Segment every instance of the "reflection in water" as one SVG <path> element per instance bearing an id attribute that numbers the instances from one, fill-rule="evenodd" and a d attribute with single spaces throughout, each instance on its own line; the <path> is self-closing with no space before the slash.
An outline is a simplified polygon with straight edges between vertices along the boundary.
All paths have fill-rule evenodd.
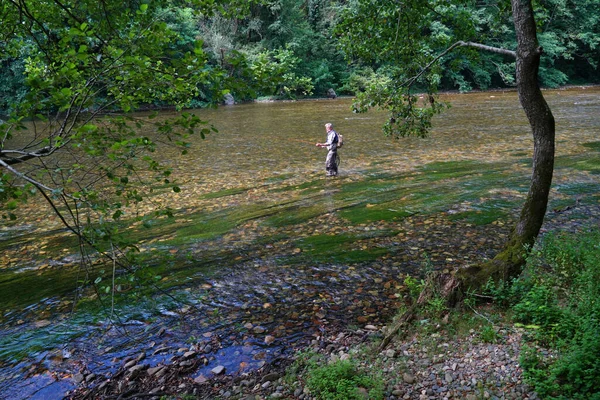
<path id="1" fill-rule="evenodd" d="M 196 142 L 187 156 L 166 151 L 161 154 L 181 180 L 182 194 L 170 198 L 170 205 L 192 220 L 180 222 L 169 235 L 173 236 L 203 222 L 191 218 L 198 215 L 232 220 L 232 229 L 210 241 L 198 240 L 192 244 L 191 255 L 197 264 L 211 263 L 219 272 L 207 277 L 201 267 L 173 266 L 173 277 L 183 269 L 182 281 L 190 282 L 186 297 L 192 308 L 166 310 L 157 322 L 151 322 L 156 317 L 133 309 L 125 316 L 128 335 L 119 330 L 90 329 L 78 340 L 64 344 L 71 354 L 65 358 L 62 351 L 39 354 L 36 362 L 13 365 L 0 364 L 0 398 L 20 387 L 24 398 L 49 384 L 41 393 L 62 394 L 70 385 L 68 378 L 85 366 L 98 375 L 114 374 L 127 358 L 144 352 L 151 367 L 182 357 L 177 348 L 193 348 L 206 356 L 206 365 L 194 371 L 194 376 L 206 375 L 219 363 L 232 372 L 260 367 L 264 361 L 290 351 L 290 344 L 306 342 L 315 334 L 347 324 L 383 323 L 393 312 L 396 292 L 404 273 L 417 269 L 427 252 L 437 252 L 444 263 L 457 262 L 474 247 L 470 256 L 487 257 L 499 241 L 489 238 L 508 229 L 492 226 L 474 227 L 464 235 L 445 219 L 433 220 L 428 215 L 387 221 L 352 220 L 344 210 L 359 206 L 367 212 L 373 200 L 395 204 L 378 212 L 415 214 L 422 210 L 400 210 L 417 190 L 411 184 L 422 174 L 422 166 L 441 161 L 474 161 L 490 170 L 473 173 L 473 188 L 468 180 L 460 181 L 463 186 L 423 180 L 416 183 L 429 188 L 421 203 L 432 202 L 433 194 L 446 194 L 448 201 L 465 200 L 445 207 L 466 207 L 471 199 L 462 199 L 459 192 L 478 193 L 476 177 L 499 166 L 520 177 L 528 174 L 527 160 L 533 151 L 531 135 L 515 91 L 443 95 L 453 107 L 434 121 L 434 132 L 426 139 L 407 138 L 399 140 L 382 136 L 383 113 L 351 114 L 349 99 L 247 104 L 194 112 L 213 123 L 220 131 Z M 585 143 L 597 142 L 600 135 L 600 88 L 545 92 L 557 121 L 557 157 L 586 154 Z M 330 121 L 345 138 L 339 178 L 324 180 L 324 153 L 313 144 L 324 140 L 323 124 Z M 360 237 L 359 248 L 347 248 L 346 257 L 379 251 L 378 256 L 367 262 L 342 262 L 327 258 L 326 246 L 322 253 L 309 253 L 320 245 L 319 238 L 335 237 L 341 247 L 349 236 Z M 25 327 L 14 327 L 2 334 L 22 335 L 30 342 L 43 342 L 42 331 L 24 333 Z M 556 170 L 557 187 L 572 180 L 572 170 Z M 66 379 L 51 383 L 46 368 Z M 235 190 L 230 196 L 206 196 L 230 189 Z M 255 206 L 251 216 L 232 213 Z M 497 188 L 517 197 L 523 190 Z M 19 319 L 21 307 L 4 312 Z M 359 186 L 364 178 L 372 178 L 375 185 Z M 56 291 L 39 303 L 56 301 Z M 32 212 L 30 223 L 39 225 L 39 216 Z M 406 176 L 406 182 L 396 183 L 391 177 Z M 298 224 L 284 224 L 287 218 L 297 218 Z M 489 197 L 492 190 L 485 185 L 481 192 Z M 599 180 L 583 173 L 578 179 Z M 14 344 L 1 342 L 2 351 Z M 40 369 L 27 372 L 31 364 Z M 41 279 L 32 273 L 31 282 Z"/>

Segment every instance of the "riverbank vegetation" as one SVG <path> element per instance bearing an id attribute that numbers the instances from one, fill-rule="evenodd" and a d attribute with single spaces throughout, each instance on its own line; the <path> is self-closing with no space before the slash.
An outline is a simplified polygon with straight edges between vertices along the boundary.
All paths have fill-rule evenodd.
<path id="1" fill-rule="evenodd" d="M 375 336 L 369 343 L 347 348 L 340 352 L 314 351 L 300 353 L 285 379 L 292 391 L 303 388 L 317 399 L 384 399 L 390 396 L 416 398 L 425 392 L 429 396 L 470 398 L 474 399 L 499 397 L 520 399 L 534 397 L 534 392 L 542 399 L 597 399 L 600 395 L 597 383 L 600 379 L 600 340 L 598 336 L 600 281 L 600 231 L 595 227 L 581 232 L 553 231 L 546 235 L 529 255 L 522 276 L 499 286 L 491 281 L 480 293 L 470 292 L 460 310 L 446 308 L 444 299 L 434 297 L 422 308 L 414 323 L 400 331 L 382 348 L 382 339 Z M 426 283 L 409 277 L 405 281 L 405 294 L 409 304 L 416 301 Z M 482 345 L 486 356 L 479 358 L 473 349 Z M 436 379 L 429 378 L 430 365 L 437 363 L 438 367 L 433 369 Z M 415 346 L 422 355 L 416 358 L 413 353 Z M 470 363 L 475 367 L 470 371 L 466 365 Z"/>

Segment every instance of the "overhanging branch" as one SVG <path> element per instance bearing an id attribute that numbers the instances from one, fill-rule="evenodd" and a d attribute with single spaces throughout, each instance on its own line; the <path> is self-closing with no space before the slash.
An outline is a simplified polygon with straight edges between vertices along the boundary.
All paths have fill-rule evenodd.
<path id="1" fill-rule="evenodd" d="M 495 53 L 505 55 L 516 58 L 516 52 L 511 50 L 490 46 L 484 45 L 479 43 L 459 41 L 454 45 L 465 47 L 472 47 L 481 50 Z"/>
<path id="2" fill-rule="evenodd" d="M 45 190 L 49 192 L 54 192 L 55 190 L 39 182 L 20 172 L 12 167 L 7 163 L 0 158 L 0 167 L 4 168 L 14 175 L 30 183 L 36 187 L 41 190 Z"/>
<path id="3" fill-rule="evenodd" d="M 54 152 L 56 148 L 46 147 L 33 152 L 26 152 L 7 150 L 0 151 L 0 159 L 5 157 L 4 162 L 8 165 L 15 165 L 26 161 L 31 159 L 38 158 L 50 155 Z M 20 154 L 20 157 L 10 157 L 9 154 L 11 153 Z"/>
<path id="4" fill-rule="evenodd" d="M 427 64 L 417 75 L 409 79 L 401 85 L 409 87 L 413 85 L 421 76 L 443 57 L 458 47 L 472 47 L 481 50 L 506 55 L 511 57 L 516 58 L 516 52 L 506 49 L 489 46 L 473 42 L 458 41 L 453 44 Z"/>

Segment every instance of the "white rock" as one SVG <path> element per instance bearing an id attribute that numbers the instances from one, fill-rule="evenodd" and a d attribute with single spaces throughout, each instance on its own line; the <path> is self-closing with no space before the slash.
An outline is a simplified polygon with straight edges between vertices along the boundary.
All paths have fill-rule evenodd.
<path id="1" fill-rule="evenodd" d="M 225 371 L 225 367 L 223 366 L 218 366 L 214 368 L 210 371 L 214 374 L 217 375 L 223 374 Z"/>

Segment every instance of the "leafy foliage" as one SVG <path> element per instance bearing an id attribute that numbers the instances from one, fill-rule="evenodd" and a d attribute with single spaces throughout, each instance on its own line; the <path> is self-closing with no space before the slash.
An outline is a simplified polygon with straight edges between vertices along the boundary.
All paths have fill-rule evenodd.
<path id="1" fill-rule="evenodd" d="M 299 58 L 295 57 L 292 51 L 288 49 L 279 49 L 275 51 L 268 51 L 259 53 L 251 62 L 250 68 L 254 76 L 257 88 L 257 93 L 262 96 L 270 96 L 277 95 L 289 98 L 294 98 L 297 94 L 308 95 L 312 93 L 313 86 L 310 78 L 298 76 L 295 71 Z"/>
<path id="2" fill-rule="evenodd" d="M 357 400 L 366 398 L 373 399 L 383 399 L 383 383 L 359 372 L 351 361 L 338 361 L 327 365 L 309 370 L 307 381 L 307 385 L 318 399 L 327 400 L 344 400 L 355 399 Z"/>
<path id="3" fill-rule="evenodd" d="M 543 398 L 564 399 L 583 399 L 600 398 L 597 382 L 600 378 L 600 305 L 598 301 L 600 294 L 600 231 L 595 230 L 577 235 L 564 233 L 552 234 L 544 239 L 542 246 L 531 254 L 523 277 L 513 283 L 510 289 L 515 320 L 534 332 L 533 336 L 536 342 L 551 346 L 558 355 L 554 358 L 543 358 L 533 345 L 525 348 L 521 356 L 521 363 L 527 380 Z"/>
<path id="4" fill-rule="evenodd" d="M 114 263 L 112 282 L 120 281 L 115 275 L 129 273 L 139 268 L 132 263 L 136 242 L 123 233 L 126 227 L 118 222 L 126 218 L 129 223 L 145 224 L 151 219 L 171 216 L 170 209 L 155 208 L 148 214 L 139 212 L 138 206 L 157 191 L 181 191 L 168 165 L 161 165 L 152 156 L 159 148 L 172 147 L 186 154 L 189 146 L 187 139 L 192 134 L 206 135 L 213 129 L 193 114 L 181 111 L 199 92 L 201 85 L 214 80 L 212 70 L 205 68 L 208 61 L 199 41 L 180 22 L 194 13 L 189 9 L 181 9 L 179 13 L 171 12 L 174 2 L 166 0 L 150 3 L 106 1 L 98 3 L 93 1 L 3 2 L 0 11 L 3 21 L 0 31 L 0 61 L 12 67 L 22 66 L 22 91 L 10 100 L 10 115 L 0 123 L 0 200 L 4 219 L 15 220 L 15 207 L 35 193 L 40 194 L 67 228 L 78 237 L 83 265 L 92 265 L 96 257 L 105 257 Z M 131 114 L 136 109 L 165 105 L 174 106 L 179 110 L 171 119 L 157 118 L 155 113 Z M 208 2 L 196 1 L 194 6 L 208 10 Z M 17 76 L 11 76 L 13 83 L 18 81 Z"/>

